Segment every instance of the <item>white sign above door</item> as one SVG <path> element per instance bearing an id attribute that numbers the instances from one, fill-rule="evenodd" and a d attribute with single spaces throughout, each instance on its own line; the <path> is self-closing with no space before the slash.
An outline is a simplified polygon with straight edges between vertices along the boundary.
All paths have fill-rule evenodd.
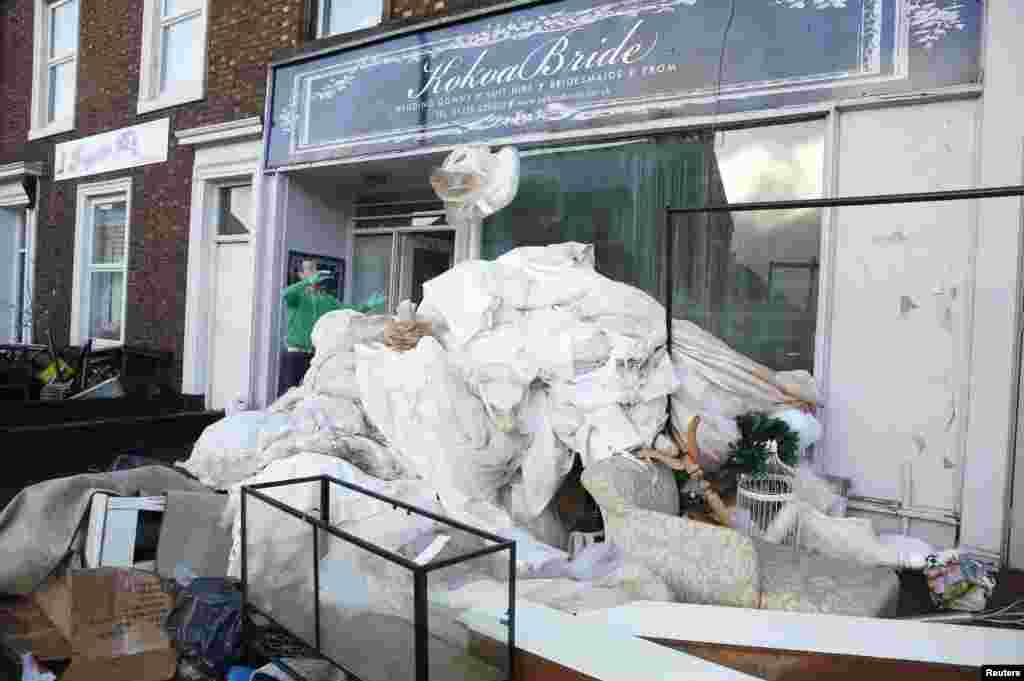
<path id="1" fill-rule="evenodd" d="M 54 180 L 59 181 L 167 161 L 170 124 L 168 117 L 159 120 L 103 133 L 80 139 L 58 144 L 55 151 L 55 169 Z"/>

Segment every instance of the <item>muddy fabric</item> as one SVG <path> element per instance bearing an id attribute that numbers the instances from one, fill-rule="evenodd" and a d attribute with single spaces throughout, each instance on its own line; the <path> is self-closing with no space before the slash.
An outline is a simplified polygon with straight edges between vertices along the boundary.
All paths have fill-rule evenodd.
<path id="1" fill-rule="evenodd" d="M 170 468 L 159 466 L 149 466 L 140 468 L 103 474 L 85 474 L 50 480 L 24 488 L 0 514 L 0 545 L 3 555 L 0 565 L 0 594 L 26 595 L 43 582 L 67 554 L 79 526 L 85 531 L 84 525 L 92 496 L 99 491 L 121 496 L 159 496 L 170 490 L 201 492 L 210 491 L 200 483 Z"/>

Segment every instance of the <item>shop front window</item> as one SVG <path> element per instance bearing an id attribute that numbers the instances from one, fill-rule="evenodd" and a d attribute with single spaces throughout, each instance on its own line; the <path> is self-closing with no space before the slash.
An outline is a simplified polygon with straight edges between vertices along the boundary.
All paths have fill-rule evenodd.
<path id="1" fill-rule="evenodd" d="M 599 273 L 642 289 L 664 302 L 668 269 L 664 260 L 665 206 L 684 207 L 716 203 L 820 197 L 823 165 L 824 122 L 810 122 L 727 131 L 712 138 L 709 134 L 671 135 L 626 142 L 526 151 L 522 153 L 520 186 L 516 198 L 507 208 L 484 221 L 480 255 L 491 260 L 515 248 L 573 241 L 593 244 Z M 821 214 L 817 209 L 677 217 L 672 264 L 674 316 L 695 322 L 746 355 L 777 370 L 813 369 L 817 311 Z"/>
<path id="2" fill-rule="evenodd" d="M 481 256 L 491 260 L 517 247 L 543 245 L 569 241 L 593 244 L 598 268 L 603 275 L 638 287 L 660 298 L 663 291 L 661 259 L 665 205 L 685 205 L 697 200 L 701 191 L 703 145 L 695 138 L 667 137 L 652 140 L 524 152 L 521 161 L 521 179 L 516 197 L 507 208 L 485 220 L 482 233 Z"/>
<path id="3" fill-rule="evenodd" d="M 814 370 L 822 216 L 818 208 L 677 216 L 673 264 L 675 286 L 673 296 L 674 317 L 692 320 L 743 354 L 775 370 Z M 822 197 L 824 122 L 810 122 L 735 130 L 719 134 L 708 148 L 708 189 L 713 203 L 792 200 Z"/>

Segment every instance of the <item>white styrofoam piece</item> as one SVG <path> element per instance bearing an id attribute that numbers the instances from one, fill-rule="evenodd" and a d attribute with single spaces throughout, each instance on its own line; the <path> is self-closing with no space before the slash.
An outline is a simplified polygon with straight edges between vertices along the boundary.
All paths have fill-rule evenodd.
<path id="1" fill-rule="evenodd" d="M 109 494 L 97 493 L 91 497 L 89 526 L 86 537 L 86 542 L 84 556 L 85 567 L 90 568 L 98 567 L 101 563 L 102 557 L 102 550 L 105 533 L 106 516 L 110 498 Z"/>
<path id="2" fill-rule="evenodd" d="M 515 645 L 519 649 L 603 681 L 687 681 L 703 679 L 728 680 L 752 680 L 756 677 L 623 633 L 598 621 L 590 621 L 540 605 L 516 599 Z M 506 640 L 507 628 L 500 620 L 506 615 L 503 608 L 492 603 L 469 610 L 460 617 L 460 621 L 474 631 L 498 641 Z"/>
<path id="3" fill-rule="evenodd" d="M 100 565 L 107 567 L 132 567 L 139 514 L 137 509 L 109 509 L 106 515 L 106 519 L 103 544 Z"/>
<path id="4" fill-rule="evenodd" d="M 450 535 L 439 535 L 432 541 L 430 545 L 413 560 L 420 565 L 428 563 L 434 559 L 443 549 L 450 540 Z"/>
<path id="5" fill-rule="evenodd" d="M 126 510 L 130 509 L 140 511 L 152 511 L 163 512 L 166 508 L 166 497 L 162 496 L 154 496 L 152 497 L 109 497 L 108 506 L 110 510 L 121 509 Z"/>
<path id="6" fill-rule="evenodd" d="M 600 623 L 634 636 L 744 647 L 766 648 L 978 667 L 983 665 L 1018 664 L 1024 659 L 1024 632 L 1011 630 L 887 619 L 866 618 L 835 615 L 758 610 L 648 601 L 580 614 L 579 619 L 588 623 Z"/>

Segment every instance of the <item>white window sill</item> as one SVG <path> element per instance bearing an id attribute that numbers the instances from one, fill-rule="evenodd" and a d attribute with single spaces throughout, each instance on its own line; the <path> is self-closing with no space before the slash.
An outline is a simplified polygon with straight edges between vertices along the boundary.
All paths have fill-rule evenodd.
<path id="1" fill-rule="evenodd" d="M 160 96 L 148 99 L 139 99 L 137 107 L 137 114 L 141 115 L 158 110 L 193 102 L 201 100 L 205 97 L 205 93 L 201 90 L 177 91 L 166 93 Z"/>
<path id="2" fill-rule="evenodd" d="M 123 347 L 124 343 L 123 341 L 114 341 L 105 339 L 93 338 L 92 341 L 92 348 L 95 350 L 103 350 Z"/>
<path id="3" fill-rule="evenodd" d="M 31 128 L 28 133 L 28 140 L 34 140 L 58 134 L 69 132 L 74 130 L 74 119 L 66 119 L 68 120 L 57 121 L 41 128 Z"/>

